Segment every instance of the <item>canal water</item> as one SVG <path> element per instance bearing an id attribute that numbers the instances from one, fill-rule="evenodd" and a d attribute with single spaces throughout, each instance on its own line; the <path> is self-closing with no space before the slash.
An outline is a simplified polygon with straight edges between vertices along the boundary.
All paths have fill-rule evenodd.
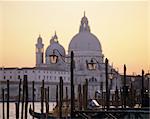
<path id="1" fill-rule="evenodd" d="M 16 118 L 15 113 L 16 115 L 15 108 L 15 103 L 9 103 L 9 108 L 10 106 L 9 111 L 9 116 L 10 118 L 8 119 L 15 119 Z M 40 112 L 41 108 L 41 106 L 40 102 L 35 102 L 35 110 L 36 112 Z M 50 102 L 49 105 L 49 109 L 50 111 L 54 108 L 56 103 L 54 102 Z M 0 119 L 2 119 L 2 111 L 3 107 L 2 109 L 2 103 L 0 103 Z M 6 113 L 7 105 L 5 102 L 5 119 L 6 119 L 7 114 L 6 116 L 7 111 Z M 28 110 L 28 119 L 32 119 L 32 117 L 29 113 L 29 109 Z M 19 119 L 21 116 L 21 102 L 20 104 L 20 108 Z M 28 105 L 28 109 L 30 105 L 31 104 L 32 107 L 32 103 L 31 103 L 29 103 Z M 45 105 L 44 107 L 44 113 L 45 111 Z"/>

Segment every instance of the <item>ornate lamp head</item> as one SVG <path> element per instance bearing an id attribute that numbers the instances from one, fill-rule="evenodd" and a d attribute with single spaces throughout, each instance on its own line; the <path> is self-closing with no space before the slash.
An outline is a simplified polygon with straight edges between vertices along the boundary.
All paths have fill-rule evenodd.
<path id="1" fill-rule="evenodd" d="M 50 61 L 52 64 L 56 64 L 58 60 L 58 56 L 54 54 L 56 53 L 53 51 L 53 54 L 49 56 L 50 60 Z"/>
<path id="2" fill-rule="evenodd" d="M 96 70 L 96 64 L 91 58 L 91 61 L 89 63 L 86 59 L 87 69 L 92 70 Z"/>

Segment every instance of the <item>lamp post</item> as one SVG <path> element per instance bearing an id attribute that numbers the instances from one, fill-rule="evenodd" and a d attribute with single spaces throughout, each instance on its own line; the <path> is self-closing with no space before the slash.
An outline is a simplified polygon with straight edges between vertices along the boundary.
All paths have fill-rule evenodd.
<path id="1" fill-rule="evenodd" d="M 109 77 L 108 75 L 110 74 L 112 79 L 113 79 L 112 73 L 108 73 L 108 60 L 106 57 L 105 62 L 105 70 L 106 82 L 106 107 L 108 111 L 109 107 L 109 100 L 110 96 L 109 98 L 110 91 L 109 93 L 108 81 Z M 87 68 L 90 70 L 96 70 L 96 65 L 97 63 L 100 69 L 100 64 L 104 64 L 104 63 L 99 63 L 94 57 L 93 59 L 92 57 L 91 62 L 87 62 L 86 60 L 87 66 Z M 96 63 L 93 61 L 94 59 L 96 62 Z"/>
<path id="2" fill-rule="evenodd" d="M 130 98 L 131 102 L 130 100 L 130 106 L 133 107 L 134 107 L 135 101 L 135 93 L 133 83 L 134 85 L 135 78 L 133 73 L 133 77 L 132 75 L 130 82 L 131 80 L 130 93 Z"/>
<path id="3" fill-rule="evenodd" d="M 106 83 L 106 107 L 108 111 L 109 108 L 109 95 L 108 82 L 108 59 L 106 57 L 105 62 L 105 69 Z"/>
<path id="4" fill-rule="evenodd" d="M 74 108 L 75 108 L 74 103 L 75 99 L 74 101 L 74 79 L 73 81 L 74 77 L 73 72 L 74 58 L 74 54 L 72 50 L 71 52 L 71 63 L 70 67 L 71 75 L 71 117 L 74 117 Z"/>
<path id="5" fill-rule="evenodd" d="M 142 70 L 142 80 L 141 84 L 142 82 L 141 95 L 141 105 L 143 108 L 144 102 L 144 70 Z"/>
<path id="6" fill-rule="evenodd" d="M 126 85 L 126 65 L 124 65 L 124 74 L 123 87 L 123 99 L 124 97 L 123 102 L 124 108 L 126 108 L 126 104 L 128 91 L 128 87 Z"/>
<path id="7" fill-rule="evenodd" d="M 10 90 L 9 89 L 10 85 L 9 87 L 9 80 L 7 80 L 7 119 L 9 119 L 9 95 L 10 97 L 9 92 Z"/>
<path id="8" fill-rule="evenodd" d="M 61 54 L 56 48 L 55 50 L 54 48 L 53 53 L 54 54 L 50 55 L 50 60 L 52 64 L 56 64 L 58 61 L 58 57 L 59 56 L 55 55 L 55 51 L 57 51 L 64 62 L 66 63 L 64 59 L 62 58 L 70 58 L 71 59 L 70 68 L 70 73 L 71 81 L 70 79 L 71 89 L 71 117 L 72 119 L 75 115 L 74 114 L 75 107 L 74 102 L 75 101 L 74 98 L 74 71 L 73 73 L 74 69 L 74 54 L 72 50 L 71 52 L 71 56 L 70 57 L 66 57 Z"/>
<path id="9" fill-rule="evenodd" d="M 150 74 L 149 71 L 146 75 L 145 73 L 145 81 L 146 83 L 145 84 L 147 85 L 145 86 L 147 91 L 149 92 L 149 82 L 150 78 Z"/>

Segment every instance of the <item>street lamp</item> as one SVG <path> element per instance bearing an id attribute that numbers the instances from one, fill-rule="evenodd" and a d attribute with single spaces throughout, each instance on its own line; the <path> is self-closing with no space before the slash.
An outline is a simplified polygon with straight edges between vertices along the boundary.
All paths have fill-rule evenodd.
<path id="1" fill-rule="evenodd" d="M 58 59 L 58 56 L 56 55 L 50 55 L 49 57 L 52 64 L 53 64 L 57 63 Z"/>
<path id="2" fill-rule="evenodd" d="M 70 79 L 71 89 L 71 117 L 72 119 L 75 115 L 74 114 L 75 107 L 74 100 L 75 102 L 74 97 L 75 97 L 74 94 L 74 75 L 73 70 L 75 65 L 74 60 L 74 54 L 72 50 L 71 52 L 71 56 L 70 57 L 66 57 L 62 55 L 59 51 L 60 50 L 55 49 L 54 48 L 53 53 L 54 54 L 50 55 L 50 59 L 51 63 L 56 64 L 58 60 L 58 56 L 56 54 L 55 56 L 55 51 L 57 51 L 64 62 L 67 63 L 63 58 L 70 58 L 71 60 L 70 66 L 70 70 L 71 74 L 70 72 L 71 81 Z"/>
<path id="3" fill-rule="evenodd" d="M 93 58 L 92 57 L 89 63 L 86 59 L 87 69 L 90 70 L 96 70 L 96 66 L 98 63 L 98 67 L 100 70 L 100 64 L 104 64 L 105 63 L 100 63 L 100 62 L 96 60 L 98 59 Z M 95 62 L 94 63 L 94 61 L 95 61 Z"/>
<path id="4" fill-rule="evenodd" d="M 86 59 L 87 69 L 89 69 L 89 70 L 96 70 L 96 65 L 97 63 L 94 62 L 92 58 L 91 61 L 89 62 Z M 96 59 L 95 60 L 97 61 Z M 98 64 L 100 64 L 98 63 Z"/>
<path id="5" fill-rule="evenodd" d="M 98 65 L 99 70 L 101 66 L 99 65 L 101 64 L 105 64 L 103 63 L 99 63 L 95 58 L 91 58 L 90 62 L 89 63 L 86 59 L 87 69 L 90 70 L 96 70 L 96 66 L 98 63 Z M 113 69 L 112 68 L 110 73 L 108 73 L 108 79 L 110 79 L 110 87 L 109 87 L 111 90 L 112 86 L 112 82 L 114 78 L 115 78 L 113 73 Z M 94 61 L 95 61 L 95 62 L 94 63 Z"/>
<path id="6" fill-rule="evenodd" d="M 111 86 L 112 84 L 113 74 L 111 69 L 111 73 L 108 73 L 108 60 L 106 57 L 105 63 L 99 63 L 94 57 L 93 59 L 92 57 L 91 62 L 86 61 L 87 65 L 87 69 L 92 70 L 96 70 L 96 65 L 97 63 L 100 70 L 100 64 L 105 64 L 105 69 L 106 83 L 106 106 L 107 110 L 109 107 L 109 103 L 110 93 L 108 85 L 108 79 L 111 79 Z"/>

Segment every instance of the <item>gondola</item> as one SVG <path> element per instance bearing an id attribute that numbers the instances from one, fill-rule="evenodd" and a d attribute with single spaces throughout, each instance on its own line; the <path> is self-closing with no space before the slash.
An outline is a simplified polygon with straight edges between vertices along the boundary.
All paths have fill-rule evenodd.
<path id="1" fill-rule="evenodd" d="M 31 104 L 29 110 L 30 115 L 34 117 L 34 118 L 41 119 L 56 119 L 56 117 L 54 117 L 54 116 L 50 114 L 42 113 L 34 112 L 31 108 Z"/>
<path id="2" fill-rule="evenodd" d="M 37 118 L 37 119 L 58 119 L 59 116 L 58 116 L 58 113 L 56 112 L 57 111 L 57 107 L 54 108 L 53 112 L 49 112 L 47 115 L 46 113 L 39 113 L 39 112 L 36 112 L 31 109 L 31 104 L 29 110 L 30 115 L 33 116 L 34 118 Z M 70 118 L 70 116 L 66 116 L 66 115 L 65 116 L 63 115 L 64 117 L 61 118 L 61 119 L 66 119 L 66 118 L 69 119 Z M 56 111 L 54 111 L 56 109 Z M 56 113 L 57 113 L 57 114 Z"/>

